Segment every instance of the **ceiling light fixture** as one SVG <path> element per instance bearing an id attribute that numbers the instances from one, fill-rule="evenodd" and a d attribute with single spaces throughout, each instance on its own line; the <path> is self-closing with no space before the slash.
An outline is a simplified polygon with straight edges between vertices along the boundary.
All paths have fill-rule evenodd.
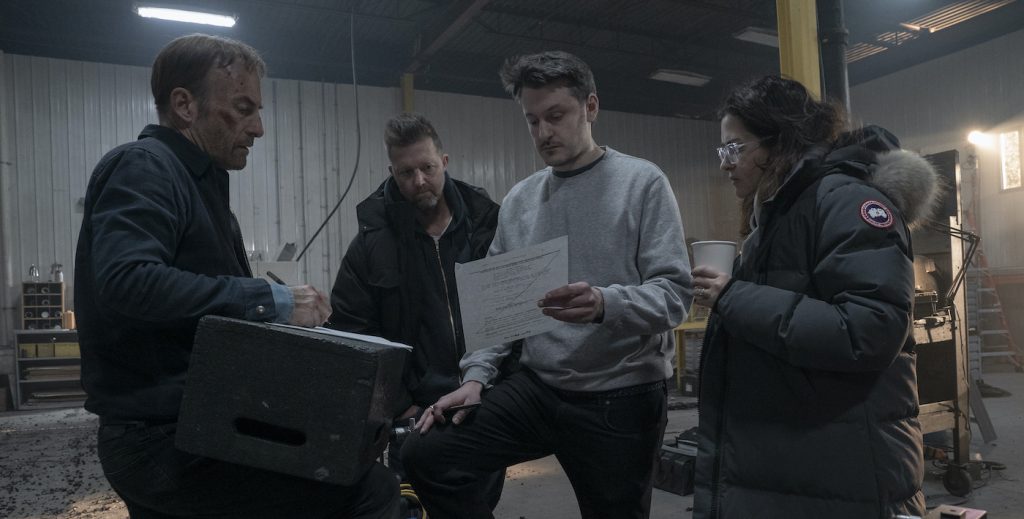
<path id="1" fill-rule="evenodd" d="M 651 79 L 675 83 L 688 86 L 693 86 L 698 87 L 706 85 L 712 78 L 708 76 L 703 75 L 686 71 L 667 69 L 658 69 L 648 77 Z"/>
<path id="2" fill-rule="evenodd" d="M 754 43 L 779 48 L 778 32 L 772 29 L 750 26 L 732 36 L 737 39 Z"/>
<path id="3" fill-rule="evenodd" d="M 223 27 L 233 27 L 238 19 L 235 16 L 201 11 L 177 9 L 153 5 L 137 5 L 132 9 L 140 16 L 146 18 L 153 18 L 174 21 L 218 26 Z"/>
<path id="4" fill-rule="evenodd" d="M 902 22 L 898 24 L 904 28 L 910 31 L 914 32 L 930 34 L 936 31 L 934 28 L 905 22 Z"/>

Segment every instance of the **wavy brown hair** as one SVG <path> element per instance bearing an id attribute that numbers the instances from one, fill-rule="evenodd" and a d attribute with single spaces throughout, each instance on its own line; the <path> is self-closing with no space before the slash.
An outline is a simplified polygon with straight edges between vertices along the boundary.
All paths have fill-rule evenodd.
<path id="1" fill-rule="evenodd" d="M 746 129 L 761 141 L 761 147 L 768 151 L 766 162 L 757 165 L 764 171 L 756 190 L 756 196 L 761 200 L 766 200 L 775 194 L 787 174 L 809 149 L 817 145 L 832 146 L 847 127 L 846 111 L 837 103 L 817 101 L 804 86 L 797 81 L 772 75 L 764 77 L 735 89 L 726 99 L 718 113 L 719 120 L 728 114 L 740 120 Z M 755 193 L 741 200 L 741 236 L 748 236 L 752 230 L 749 222 L 753 212 Z"/>
<path id="2" fill-rule="evenodd" d="M 590 67 L 579 57 L 564 51 L 549 51 L 536 54 L 519 56 L 506 60 L 498 74 L 506 91 L 518 101 L 523 88 L 541 88 L 548 85 L 556 85 L 568 87 L 573 96 L 582 103 L 585 103 L 590 94 L 596 93 L 596 84 Z"/>

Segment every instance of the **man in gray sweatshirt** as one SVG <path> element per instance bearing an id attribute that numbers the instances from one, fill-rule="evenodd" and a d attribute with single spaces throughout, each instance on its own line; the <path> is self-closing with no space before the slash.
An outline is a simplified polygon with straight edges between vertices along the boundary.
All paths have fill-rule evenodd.
<path id="1" fill-rule="evenodd" d="M 484 497 L 470 491 L 478 478 L 507 466 L 555 453 L 573 486 L 583 517 L 644 518 L 649 516 L 653 466 L 666 427 L 666 379 L 671 376 L 674 347 L 671 330 L 684 319 L 692 300 L 689 267 L 678 208 L 666 177 L 655 164 L 597 145 L 590 130 L 599 108 L 592 72 L 578 57 L 562 52 L 547 52 L 508 60 L 500 73 L 505 87 L 521 105 L 538 152 L 548 166 L 515 185 L 504 199 L 490 256 L 568 235 L 570 284 L 554 288 L 538 303 L 544 314 L 563 322 L 555 330 L 523 340 L 519 371 L 497 381 L 500 366 L 515 345 L 503 344 L 469 353 L 462 359 L 463 385 L 429 407 L 402 453 L 409 476 L 432 519 L 493 517 Z M 475 411 L 456 411 L 450 425 L 442 412 L 451 406 L 482 403 Z"/>

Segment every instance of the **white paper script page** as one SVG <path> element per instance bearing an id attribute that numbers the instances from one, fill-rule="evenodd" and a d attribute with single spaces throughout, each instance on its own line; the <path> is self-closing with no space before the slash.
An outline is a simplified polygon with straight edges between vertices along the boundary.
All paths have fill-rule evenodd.
<path id="1" fill-rule="evenodd" d="M 544 315 L 536 304 L 547 292 L 568 284 L 568 237 L 563 236 L 540 244 L 455 266 L 457 285 L 467 352 L 490 346 L 547 332 L 558 326 L 560 322 Z"/>

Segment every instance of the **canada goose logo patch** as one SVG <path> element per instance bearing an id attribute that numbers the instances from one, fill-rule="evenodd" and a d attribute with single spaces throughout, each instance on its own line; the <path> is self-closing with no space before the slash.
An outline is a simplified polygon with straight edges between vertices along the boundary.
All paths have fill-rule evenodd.
<path id="1" fill-rule="evenodd" d="M 863 203 L 860 211 L 862 219 L 869 224 L 878 228 L 889 228 L 893 223 L 892 212 L 883 204 L 874 200 L 870 200 Z"/>

